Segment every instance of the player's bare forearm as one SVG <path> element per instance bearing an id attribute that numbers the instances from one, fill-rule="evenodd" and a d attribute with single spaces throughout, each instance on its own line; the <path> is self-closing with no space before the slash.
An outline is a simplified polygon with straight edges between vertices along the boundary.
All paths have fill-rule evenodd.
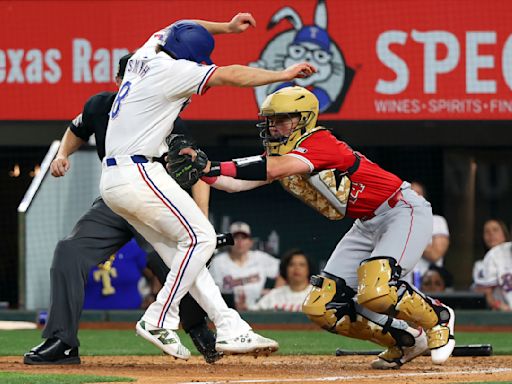
<path id="1" fill-rule="evenodd" d="M 200 180 L 192 186 L 192 195 L 194 200 L 206 217 L 208 217 L 209 209 L 210 187 L 208 184 Z"/>
<path id="2" fill-rule="evenodd" d="M 301 63 L 281 71 L 275 71 L 239 65 L 232 65 L 217 68 L 207 83 L 209 87 L 220 86 L 249 87 L 259 86 L 272 83 L 289 81 L 298 78 L 306 77 L 317 71 L 314 67 L 306 63 Z"/>
<path id="3" fill-rule="evenodd" d="M 216 189 L 224 191 L 229 193 L 233 193 L 245 191 L 253 189 L 270 183 L 270 181 L 257 181 L 241 180 L 226 176 L 219 176 L 211 186 Z"/>
<path id="4" fill-rule="evenodd" d="M 214 22 L 202 20 L 190 20 L 202 26 L 208 30 L 212 35 L 230 33 L 228 29 L 228 22 Z"/>
<path id="5" fill-rule="evenodd" d="M 212 35 L 219 34 L 236 33 L 240 33 L 246 31 L 250 27 L 256 27 L 256 21 L 250 13 L 239 13 L 233 17 L 231 21 L 227 22 L 214 22 L 202 20 L 191 20 L 201 25 L 209 31 Z"/>

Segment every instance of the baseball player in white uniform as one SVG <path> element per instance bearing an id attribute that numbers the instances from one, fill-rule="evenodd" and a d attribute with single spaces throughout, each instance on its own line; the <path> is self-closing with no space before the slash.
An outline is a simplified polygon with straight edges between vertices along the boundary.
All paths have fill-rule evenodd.
<path id="1" fill-rule="evenodd" d="M 172 131 L 174 121 L 180 112 L 189 102 L 193 94 L 202 95 L 210 87 L 225 85 L 251 87 L 308 76 L 316 70 L 308 63 L 297 64 L 282 71 L 270 71 L 238 65 L 219 67 L 212 64 L 210 55 L 214 47 L 214 39 L 208 30 L 197 22 L 180 21 L 171 25 L 162 36 L 153 35 L 159 42 L 157 47 L 152 46 L 151 40 L 136 52 L 128 63 L 123 83 L 112 107 L 106 139 L 106 151 L 100 185 L 101 195 L 112 210 L 122 216 L 150 242 L 171 269 L 164 286 L 136 326 L 137 333 L 167 353 L 186 360 L 191 354 L 181 343 L 175 331 L 179 326 L 179 302 L 186 292 L 190 293 L 207 313 L 217 328 L 216 350 L 226 353 L 268 353 L 278 349 L 277 342 L 257 335 L 246 322 L 241 319 L 237 312 L 228 308 L 205 265 L 215 249 L 216 235 L 212 226 L 189 195 L 168 175 L 164 167 L 151 159 L 164 155 L 167 150 L 165 139 Z M 240 25 L 254 24 L 249 20 L 241 18 Z"/>

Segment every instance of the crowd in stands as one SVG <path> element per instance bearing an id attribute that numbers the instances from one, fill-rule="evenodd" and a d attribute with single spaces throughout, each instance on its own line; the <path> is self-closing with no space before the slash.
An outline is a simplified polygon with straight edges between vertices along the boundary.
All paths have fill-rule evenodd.
<path id="1" fill-rule="evenodd" d="M 229 247 L 227 251 L 217 254 L 213 259 L 209 268 L 214 280 L 219 287 L 227 303 L 239 311 L 247 310 L 255 305 L 258 300 L 272 288 L 284 284 L 279 279 L 279 260 L 266 252 L 252 249 L 254 243 L 250 226 L 244 222 L 235 222 L 229 227 L 234 239 L 234 245 Z"/>
<path id="2" fill-rule="evenodd" d="M 234 238 L 234 245 L 222 250 L 214 256 L 209 266 L 211 274 L 218 285 L 228 305 L 240 311 L 275 311 L 300 312 L 302 304 L 310 289 L 309 279 L 314 269 L 311 261 L 303 251 L 297 248 L 284 252 L 280 259 L 263 251 L 254 249 L 254 241 L 250 225 L 244 222 L 239 221 L 231 224 L 230 230 Z M 90 272 L 86 289 L 84 309 L 127 309 L 146 308 L 154 299 L 160 287 L 158 281 L 146 267 L 145 252 L 132 240 L 108 261 L 98 266 Z M 485 250 L 484 258 L 475 262 L 473 270 L 473 282 L 471 290 L 479 294 L 483 294 L 489 308 L 501 311 L 512 311 L 512 244 L 509 231 L 504 221 L 497 219 L 488 219 L 483 226 L 482 238 Z M 454 279 L 452 273 L 444 267 L 444 260 L 450 244 L 450 235 L 447 221 L 441 216 L 435 214 L 432 241 L 426 248 L 415 270 L 407 277 L 422 291 L 432 294 L 443 292 L 448 293 L 454 291 Z M 425 186 L 413 181 L 412 188 L 420 195 L 425 195 Z"/>

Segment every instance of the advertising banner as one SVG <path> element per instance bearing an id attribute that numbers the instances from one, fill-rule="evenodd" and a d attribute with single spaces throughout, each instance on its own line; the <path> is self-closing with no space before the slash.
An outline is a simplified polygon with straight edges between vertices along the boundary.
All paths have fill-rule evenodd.
<path id="1" fill-rule="evenodd" d="M 309 78 L 298 80 L 295 84 L 307 87 L 318 97 L 323 119 L 358 120 L 447 120 L 455 119 L 506 120 L 512 119 L 512 2 L 495 0 L 483 1 L 408 0 L 362 1 L 358 0 L 266 1 L 196 0 L 192 1 L 4 1 L 0 2 L 0 120 L 68 120 L 78 114 L 86 100 L 97 92 L 117 89 L 113 82 L 119 57 L 140 46 L 156 31 L 179 19 L 198 19 L 227 22 L 238 12 L 252 12 L 257 22 L 257 27 L 237 35 L 215 35 L 216 45 L 212 58 L 217 65 L 243 64 L 266 69 L 279 70 L 298 62 L 310 61 L 319 71 Z M 203 96 L 195 96 L 183 114 L 186 119 L 227 120 L 256 120 L 259 105 L 270 92 L 289 84 L 276 84 L 250 89 L 222 87 L 211 89 Z"/>

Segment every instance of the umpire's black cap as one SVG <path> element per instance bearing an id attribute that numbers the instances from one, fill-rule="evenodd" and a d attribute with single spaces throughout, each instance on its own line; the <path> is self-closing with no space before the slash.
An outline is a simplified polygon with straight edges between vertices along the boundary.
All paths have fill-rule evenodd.
<path id="1" fill-rule="evenodd" d="M 129 53 L 120 58 L 119 62 L 118 71 L 116 76 L 122 78 L 124 77 L 124 75 L 128 61 L 132 57 L 133 53 L 134 52 L 130 53 Z"/>

